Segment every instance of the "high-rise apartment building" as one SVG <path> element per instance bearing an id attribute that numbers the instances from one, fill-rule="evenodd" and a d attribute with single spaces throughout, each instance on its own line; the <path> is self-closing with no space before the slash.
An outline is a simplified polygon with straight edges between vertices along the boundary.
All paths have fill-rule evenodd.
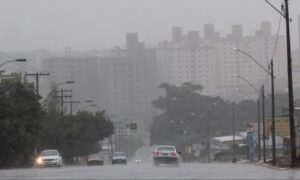
<path id="1" fill-rule="evenodd" d="M 277 84 L 276 87 L 281 88 L 280 80 L 286 77 L 286 71 L 285 41 L 283 36 L 279 36 L 276 52 L 274 50 L 276 39 L 276 35 L 271 35 L 271 24 L 268 22 L 263 22 L 260 29 L 257 31 L 255 36 L 243 36 L 242 25 L 234 25 L 232 28 L 232 33 L 225 37 L 213 36 L 217 34 L 214 30 L 213 25 L 209 24 L 204 26 L 204 38 L 201 38 L 195 31 L 185 36 L 185 43 L 177 42 L 164 42 L 160 43 L 157 49 L 157 63 L 158 83 L 163 82 L 167 82 L 172 84 L 179 85 L 186 81 L 190 81 L 204 86 L 203 94 L 217 96 L 232 100 L 238 100 L 236 89 L 238 88 L 246 93 L 257 97 L 258 93 L 251 89 L 247 83 L 236 77 L 237 74 L 245 78 L 254 84 L 259 90 L 259 86 L 266 81 L 267 73 L 264 71 L 248 57 L 243 54 L 237 52 L 232 48 L 237 48 L 247 53 L 253 57 L 266 68 L 267 68 L 274 53 L 274 69 Z"/>

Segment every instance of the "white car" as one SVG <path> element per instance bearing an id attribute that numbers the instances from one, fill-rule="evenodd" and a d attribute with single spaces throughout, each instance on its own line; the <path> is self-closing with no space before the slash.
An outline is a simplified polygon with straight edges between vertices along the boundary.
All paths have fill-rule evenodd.
<path id="1" fill-rule="evenodd" d="M 103 165 L 104 163 L 104 157 L 102 157 L 98 154 L 90 154 L 88 157 L 87 161 L 87 165 L 89 166 L 94 165 Z"/>
<path id="2" fill-rule="evenodd" d="M 36 165 L 39 167 L 61 167 L 62 165 L 62 158 L 57 150 L 43 150 L 39 155 L 36 160 Z"/>
<path id="3" fill-rule="evenodd" d="M 160 164 L 173 164 L 177 166 L 179 165 L 179 161 L 180 157 L 179 154 L 182 154 L 176 150 L 175 146 L 165 145 L 159 145 L 155 147 L 153 151 L 153 161 L 155 166 L 159 165 Z"/>

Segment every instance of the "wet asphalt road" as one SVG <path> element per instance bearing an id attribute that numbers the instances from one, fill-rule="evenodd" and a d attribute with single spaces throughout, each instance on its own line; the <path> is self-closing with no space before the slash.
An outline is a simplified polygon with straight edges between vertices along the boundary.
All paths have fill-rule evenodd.
<path id="1" fill-rule="evenodd" d="M 258 165 L 245 163 L 241 164 L 240 163 L 234 164 L 229 163 L 225 164 L 219 163 L 212 163 L 208 164 L 202 163 L 181 163 L 179 167 L 167 166 L 163 165 L 155 168 L 151 163 L 129 164 L 125 165 L 119 165 L 89 166 L 79 166 L 56 168 L 51 168 L 37 169 L 33 168 L 25 169 L 20 169 L 0 170 L 0 179 L 300 179 L 300 170 L 281 169 L 275 169 L 264 167 Z"/>

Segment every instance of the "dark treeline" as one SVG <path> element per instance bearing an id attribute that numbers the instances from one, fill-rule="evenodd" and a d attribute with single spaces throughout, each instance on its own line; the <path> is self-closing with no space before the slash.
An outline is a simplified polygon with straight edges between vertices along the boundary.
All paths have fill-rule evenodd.
<path id="1" fill-rule="evenodd" d="M 218 97 L 213 97 L 202 95 L 203 86 L 187 82 L 182 84 L 181 86 L 176 86 L 165 83 L 162 83 L 159 88 L 164 89 L 165 95 L 160 97 L 153 101 L 153 106 L 163 111 L 162 113 L 154 118 L 151 130 L 151 144 L 175 144 L 180 148 L 186 143 L 190 144 L 204 142 L 206 138 L 208 126 L 210 137 L 228 135 L 232 135 L 233 129 L 233 112 L 235 119 L 235 131 L 245 131 L 250 122 L 257 122 L 258 113 L 257 100 L 244 100 L 237 103 L 226 101 Z M 277 115 L 281 114 L 283 110 L 287 108 L 287 95 L 279 94 L 275 94 Z M 270 105 L 272 101 L 268 95 L 266 98 L 266 117 L 267 119 L 271 109 Z"/>
<path id="2" fill-rule="evenodd" d="M 0 85 L 0 168 L 19 167 L 26 167 L 33 164 L 36 147 L 40 151 L 44 149 L 58 149 L 62 154 L 65 163 L 73 163 L 73 157 L 85 155 L 96 152 L 101 148 L 98 144 L 99 141 L 109 136 L 113 133 L 113 125 L 106 115 L 104 111 L 98 112 L 94 114 L 86 112 L 79 112 L 75 115 L 67 115 L 61 116 L 59 109 L 59 102 L 54 93 L 50 93 L 46 100 L 46 106 L 42 106 L 40 102 L 40 97 L 36 95 L 35 89 L 32 84 L 25 82 L 21 82 L 20 75 L 15 75 L 16 78 L 2 81 Z M 55 92 L 53 88 L 51 92 Z"/>

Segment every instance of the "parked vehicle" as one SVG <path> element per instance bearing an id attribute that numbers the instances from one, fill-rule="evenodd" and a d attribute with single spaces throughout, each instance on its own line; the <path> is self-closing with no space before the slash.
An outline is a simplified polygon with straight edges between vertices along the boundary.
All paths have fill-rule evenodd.
<path id="1" fill-rule="evenodd" d="M 179 154 L 182 154 L 176 150 L 175 146 L 165 145 L 158 145 L 160 146 L 156 146 L 153 151 L 153 161 L 155 166 L 157 166 L 160 164 L 173 164 L 177 166 L 179 165 L 179 161 L 180 157 Z"/>
<path id="2" fill-rule="evenodd" d="M 112 158 L 112 165 L 117 164 L 127 164 L 127 157 L 125 153 L 123 152 L 114 152 Z"/>
<path id="3" fill-rule="evenodd" d="M 90 156 L 89 154 L 87 161 L 87 165 L 103 165 L 104 163 L 104 158 L 102 157 L 98 154 L 91 154 Z"/>
<path id="4" fill-rule="evenodd" d="M 58 151 L 56 150 L 43 150 L 41 152 L 37 158 L 35 163 L 37 167 L 61 167 L 62 165 L 62 158 Z"/>

